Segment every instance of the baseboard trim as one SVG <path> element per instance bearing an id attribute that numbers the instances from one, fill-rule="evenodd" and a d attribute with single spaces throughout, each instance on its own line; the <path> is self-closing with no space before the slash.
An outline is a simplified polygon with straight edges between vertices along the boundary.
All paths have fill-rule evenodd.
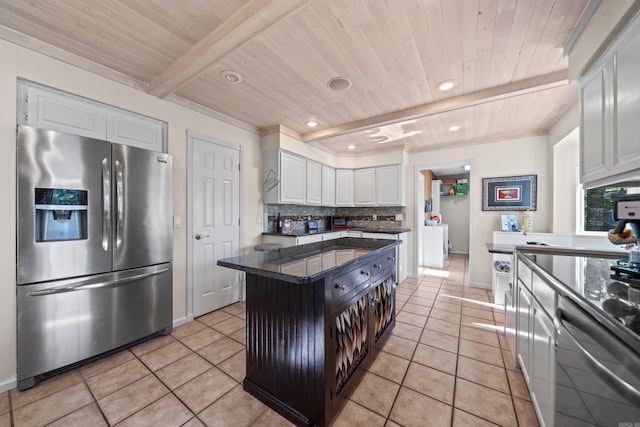
<path id="1" fill-rule="evenodd" d="M 182 318 L 174 319 L 173 322 L 173 328 L 175 328 L 179 326 L 189 322 L 189 321 L 193 320 L 186 317 L 180 317 Z"/>
<path id="2" fill-rule="evenodd" d="M 4 392 L 13 389 L 17 387 L 17 378 L 15 375 L 5 380 L 0 381 L 0 392 Z"/>

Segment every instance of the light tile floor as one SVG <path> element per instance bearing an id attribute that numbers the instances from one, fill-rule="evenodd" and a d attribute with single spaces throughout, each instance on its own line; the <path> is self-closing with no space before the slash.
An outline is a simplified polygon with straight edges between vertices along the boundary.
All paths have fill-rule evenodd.
<path id="1" fill-rule="evenodd" d="M 514 364 L 501 330 L 504 319 L 503 311 L 491 306 L 489 291 L 467 286 L 467 256 L 452 255 L 443 269 L 422 269 L 419 279 L 407 279 L 397 287 L 397 324 L 378 356 L 335 420 L 333 426 L 538 426 L 521 372 Z M 0 427 L 44 426 L 188 426 L 286 426 L 292 424 L 242 390 L 241 382 L 245 373 L 245 304 L 238 303 L 201 317 L 177 328 L 168 336 L 156 338 L 91 364 L 43 381 L 32 389 L 22 392 L 12 390 L 0 394 Z"/>

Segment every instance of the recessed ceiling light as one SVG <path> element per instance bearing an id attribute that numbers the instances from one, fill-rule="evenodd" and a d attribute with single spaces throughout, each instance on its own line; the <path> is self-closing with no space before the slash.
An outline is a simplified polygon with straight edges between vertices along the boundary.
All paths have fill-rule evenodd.
<path id="1" fill-rule="evenodd" d="M 337 77 L 330 79 L 327 84 L 327 86 L 333 90 L 338 91 L 342 91 L 350 88 L 351 86 L 351 82 L 348 78 L 344 77 Z"/>
<path id="2" fill-rule="evenodd" d="M 461 126 L 459 125 L 453 125 L 449 127 L 449 131 L 454 132 L 455 132 L 461 129 Z"/>
<path id="3" fill-rule="evenodd" d="M 353 150 L 357 147 L 354 145 L 349 145 L 347 148 L 350 150 Z"/>
<path id="4" fill-rule="evenodd" d="M 244 80 L 243 79 L 242 75 L 234 71 L 225 70 L 220 73 L 221 77 L 226 81 L 230 83 L 240 83 Z"/>
<path id="5" fill-rule="evenodd" d="M 453 88 L 457 85 L 457 82 L 454 80 L 450 80 L 448 81 L 444 81 L 437 85 L 437 88 L 441 91 L 447 91 Z"/>
<path id="6" fill-rule="evenodd" d="M 308 127 L 312 127 L 312 128 L 317 126 L 319 124 L 315 121 L 307 121 L 306 124 Z"/>
<path id="7" fill-rule="evenodd" d="M 470 171 L 471 169 L 471 165 L 469 164 L 465 164 L 464 166 L 464 170 L 466 171 Z"/>

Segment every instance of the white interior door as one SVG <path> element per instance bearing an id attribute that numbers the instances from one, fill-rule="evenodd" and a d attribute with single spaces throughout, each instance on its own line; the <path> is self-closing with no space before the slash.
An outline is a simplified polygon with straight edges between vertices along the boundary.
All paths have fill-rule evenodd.
<path id="1" fill-rule="evenodd" d="M 238 255 L 240 236 L 240 150 L 208 139 L 189 134 L 190 157 L 190 224 L 188 228 L 191 248 L 189 261 L 192 291 L 192 312 L 194 317 L 207 313 L 238 301 L 241 294 L 241 283 L 237 271 L 215 265 L 219 259 Z"/>

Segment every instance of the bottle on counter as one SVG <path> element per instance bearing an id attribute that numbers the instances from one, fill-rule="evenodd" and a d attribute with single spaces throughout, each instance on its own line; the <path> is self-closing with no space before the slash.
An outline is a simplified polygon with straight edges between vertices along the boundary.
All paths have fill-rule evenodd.
<path id="1" fill-rule="evenodd" d="M 283 222 L 279 212 L 277 215 L 276 224 L 276 232 L 278 233 L 282 233 L 283 229 Z"/>

